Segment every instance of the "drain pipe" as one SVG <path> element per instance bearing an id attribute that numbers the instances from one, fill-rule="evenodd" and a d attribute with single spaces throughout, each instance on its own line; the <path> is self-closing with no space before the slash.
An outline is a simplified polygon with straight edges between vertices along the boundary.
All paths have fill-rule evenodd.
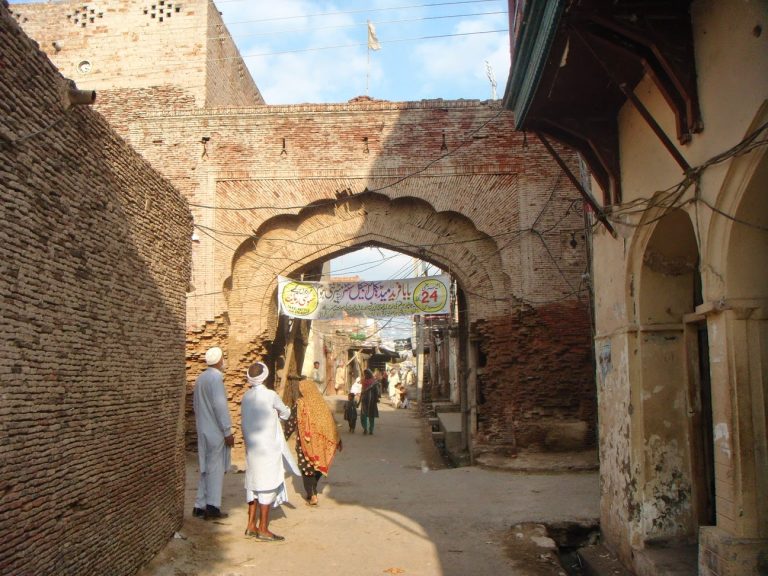
<path id="1" fill-rule="evenodd" d="M 68 93 L 67 92 L 70 107 L 72 106 L 91 105 L 96 101 L 96 90 L 79 90 L 74 85 L 69 88 Z"/>

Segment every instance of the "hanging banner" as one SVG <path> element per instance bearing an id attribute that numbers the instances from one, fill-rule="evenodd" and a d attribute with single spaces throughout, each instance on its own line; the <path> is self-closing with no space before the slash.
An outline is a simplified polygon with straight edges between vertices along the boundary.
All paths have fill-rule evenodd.
<path id="1" fill-rule="evenodd" d="M 450 277 L 446 275 L 393 280 L 349 282 L 302 282 L 283 277 L 278 277 L 278 302 L 280 313 L 292 317 L 306 319 L 341 319 L 345 313 L 351 316 L 386 317 L 419 314 L 441 314 L 450 312 Z"/>

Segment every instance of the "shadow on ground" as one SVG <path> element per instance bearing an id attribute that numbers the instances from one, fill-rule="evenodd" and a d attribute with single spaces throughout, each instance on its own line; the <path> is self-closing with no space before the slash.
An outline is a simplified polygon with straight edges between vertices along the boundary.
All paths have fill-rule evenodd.
<path id="1" fill-rule="evenodd" d="M 287 537 L 284 543 L 262 543 L 243 536 L 246 519 L 242 474 L 228 474 L 225 483 L 224 505 L 231 517 L 219 522 L 207 522 L 190 517 L 197 477 L 194 454 L 187 459 L 187 502 L 181 539 L 173 539 L 158 557 L 141 571 L 139 576 L 249 576 L 259 574 L 312 574 L 316 576 L 358 576 L 389 574 L 429 576 L 454 576 L 514 574 L 534 574 L 531 557 L 515 558 L 506 553 L 510 527 L 526 520 L 546 523 L 598 517 L 599 494 L 597 472 L 567 472 L 556 474 L 538 474 L 492 470 L 475 467 L 445 469 L 416 411 L 394 410 L 383 404 L 373 437 L 340 428 L 345 449 L 338 455 L 328 479 L 321 481 L 320 505 L 315 508 L 304 505 L 299 477 L 289 481 L 290 504 L 273 513 L 270 529 Z"/>

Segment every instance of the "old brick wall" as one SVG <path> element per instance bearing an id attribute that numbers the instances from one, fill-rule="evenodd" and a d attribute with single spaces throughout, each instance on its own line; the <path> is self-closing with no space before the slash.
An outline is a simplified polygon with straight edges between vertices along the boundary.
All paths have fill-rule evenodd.
<path id="1" fill-rule="evenodd" d="M 196 222 L 202 226 L 194 252 L 194 292 L 188 298 L 188 326 L 192 330 L 202 322 L 226 312 L 232 324 L 227 346 L 236 358 L 248 353 L 251 341 L 269 339 L 278 325 L 273 296 L 276 276 L 294 273 L 343 251 L 368 243 L 386 246 L 427 259 L 455 275 L 466 295 L 470 320 L 506 321 L 521 305 L 537 309 L 550 303 L 573 301 L 584 290 L 585 246 L 581 200 L 539 144 L 512 129 L 508 114 L 487 103 L 470 101 L 399 103 L 362 101 L 344 104 L 265 107 L 222 111 L 179 111 L 171 115 L 151 114 L 132 123 L 131 141 L 190 197 Z M 592 445 L 592 409 L 569 406 L 551 412 L 544 420 L 519 403 L 530 389 L 525 378 L 498 381 L 525 422 L 517 432 L 511 418 L 495 414 L 491 405 L 479 438 L 492 445 L 508 445 L 512 436 L 522 446 L 556 449 Z M 563 341 L 572 346 L 567 362 L 555 357 L 541 400 L 553 405 L 552 397 L 571 397 L 571 381 L 560 374 L 579 375 L 577 403 L 592 394 L 588 317 L 583 310 L 567 320 L 584 337 Z M 560 327 L 545 323 L 539 329 L 542 347 L 560 351 Z M 424 170 L 424 163 L 441 156 L 442 133 L 452 154 Z M 502 362 L 508 352 L 489 332 L 481 334 L 488 347 L 500 346 Z M 344 195 L 367 190 L 377 192 L 349 198 Z M 341 196 L 334 204 L 311 207 Z M 574 156 L 564 154 L 576 171 Z M 506 427 L 506 431 L 493 433 L 494 427 Z M 250 207 L 254 210 L 225 210 Z"/>
<path id="2" fill-rule="evenodd" d="M 232 354 L 228 345 L 229 333 L 229 322 L 227 317 L 219 316 L 200 327 L 189 330 L 187 334 L 186 359 L 186 396 L 185 403 L 186 449 L 197 451 L 196 423 L 193 408 L 193 392 L 196 379 L 206 369 L 205 352 L 211 347 L 218 346 L 225 350 L 225 370 L 224 377 L 235 439 L 235 445 L 233 449 L 233 460 L 244 461 L 244 449 L 242 435 L 238 433 L 240 429 L 240 412 L 239 408 L 242 397 L 247 390 L 247 384 L 244 373 L 251 364 L 262 359 L 268 352 L 267 345 L 259 338 L 248 343 L 245 354 L 238 356 Z"/>
<path id="3" fill-rule="evenodd" d="M 201 232 L 194 262 L 197 292 L 189 315 L 190 324 L 200 323 L 228 309 L 228 302 L 220 294 L 232 271 L 233 254 L 253 233 L 289 215 L 298 215 L 304 206 L 335 199 L 337 195 L 371 190 L 397 201 L 412 198 L 426 202 L 439 217 L 448 220 L 453 214 L 470 220 L 475 231 L 467 230 L 463 238 L 494 237 L 500 262 L 484 257 L 463 261 L 465 275 L 488 275 L 490 269 L 506 276 L 509 290 L 516 296 L 541 303 L 573 293 L 584 270 L 583 241 L 575 251 L 567 245 L 571 232 L 581 233 L 582 217 L 576 209 L 567 210 L 579 197 L 540 144 L 513 129 L 509 114 L 492 103 L 471 101 L 374 102 L 362 100 L 345 104 L 280 106 L 214 111 L 178 111 L 171 114 L 148 114 L 133 124 L 129 140 L 162 172 L 178 185 L 193 204 L 194 221 L 208 228 L 207 233 Z M 418 252 L 429 245 L 404 242 L 398 248 Z M 575 155 L 562 152 L 570 164 L 578 171 Z M 402 226 L 394 217 L 382 232 Z M 489 300 L 475 299 L 475 309 L 487 307 Z M 242 208 L 256 206 L 252 211 L 228 211 L 223 207 Z M 444 132 L 447 150 L 441 149 Z M 329 245 L 340 238 L 322 240 Z M 350 235 L 349 229 L 337 233 Z"/>
<path id="4" fill-rule="evenodd" d="M 192 230 L 186 200 L 113 132 L 101 116 L 87 108 L 64 109 L 59 88 L 63 78 L 16 25 L 6 5 L 0 5 L 1 66 L 0 111 L 0 312 L 3 333 L 0 358 L 0 573 L 17 575 L 70 574 L 131 575 L 165 544 L 181 523 L 184 492 L 183 402 L 184 398 L 185 294 L 190 274 L 189 239 Z"/>
<path id="5" fill-rule="evenodd" d="M 514 315 L 478 322 L 475 328 L 482 337 L 481 350 L 485 358 L 478 379 L 478 443 L 515 450 L 565 451 L 583 449 L 595 445 L 596 407 L 593 370 L 590 353 L 591 334 L 587 303 L 575 301 L 549 304 L 537 308 L 523 307 Z"/>
<path id="6" fill-rule="evenodd" d="M 205 107 L 250 106 L 264 104 L 264 100 L 253 79 L 218 11 L 213 4 L 208 4 L 207 58 Z"/>
<path id="7" fill-rule="evenodd" d="M 68 0 L 54 3 L 14 4 L 10 12 L 29 36 L 35 39 L 61 72 L 82 86 L 99 91 L 121 90 L 115 97 L 123 108 L 111 118 L 132 114 L 134 110 L 166 112 L 176 107 L 179 98 L 171 92 L 169 100 L 164 99 L 166 92 L 161 87 L 171 87 L 184 93 L 198 107 L 244 106 L 264 104 L 263 99 L 214 4 L 208 0 L 169 0 L 150 2 L 142 0 L 101 0 L 97 2 Z M 123 101 L 127 88 L 140 93 L 129 98 L 130 102 Z M 145 99 L 139 98 L 147 88 L 154 91 Z"/>
<path id="8" fill-rule="evenodd" d="M 141 91 L 128 83 L 102 91 L 99 107 L 134 146 L 188 198 L 197 228 L 193 252 L 192 290 L 188 296 L 187 325 L 192 341 L 205 324 L 225 314 L 229 318 L 228 352 L 239 359 L 273 336 L 278 322 L 273 298 L 277 276 L 299 273 L 345 251 L 374 243 L 431 261 L 456 277 L 466 299 L 469 322 L 495 321 L 513 316 L 518 309 L 538 309 L 551 303 L 575 301 L 577 293 L 584 294 L 585 248 L 581 199 L 537 139 L 515 131 L 511 116 L 498 102 L 458 101 L 385 102 L 362 97 L 343 103 L 203 109 L 184 100 L 185 82 L 175 80 L 175 69 L 162 81 L 177 85 L 175 92 L 150 77 Z M 507 422 L 507 433 L 489 432 L 488 441 L 505 442 L 497 434 L 513 436 L 532 445 L 562 445 L 565 439 L 543 441 L 540 434 L 515 434 L 512 421 L 489 414 L 498 427 Z M 566 423 L 562 414 L 549 420 L 562 431 L 589 437 L 582 420 Z M 227 39 L 206 47 L 212 62 L 228 57 Z M 228 70 L 209 71 L 222 74 L 224 85 L 239 74 L 235 59 Z M 561 147 L 557 148 L 575 173 L 579 172 L 577 156 Z M 523 394 L 526 387 L 510 380 L 507 395 Z M 589 370 L 589 346 L 583 346 L 585 366 Z M 218 31 L 215 15 L 209 16 L 208 25 Z M 557 348 L 557 330 L 552 331 L 553 348 Z M 208 31 L 208 42 L 219 33 Z M 565 384 L 561 394 L 571 394 Z"/>

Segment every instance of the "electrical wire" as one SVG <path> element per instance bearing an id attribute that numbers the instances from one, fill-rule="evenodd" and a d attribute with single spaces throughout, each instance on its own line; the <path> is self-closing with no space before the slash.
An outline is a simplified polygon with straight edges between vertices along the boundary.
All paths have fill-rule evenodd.
<path id="1" fill-rule="evenodd" d="M 181 59 L 177 61 L 161 61 L 149 66 L 124 67 L 120 68 L 120 73 L 110 74 L 93 73 L 94 79 L 100 81 L 119 80 L 126 77 L 126 75 L 139 74 L 146 75 L 154 70 L 163 72 L 172 66 L 175 73 L 185 70 L 195 70 L 206 64 L 235 61 L 268 56 L 276 56 L 290 54 L 316 52 L 339 49 L 367 47 L 367 42 L 357 42 L 344 44 L 277 51 L 253 53 L 245 53 L 217 58 L 208 58 L 196 62 L 189 59 Z M 508 33 L 508 29 L 491 30 L 446 34 L 384 40 L 379 39 L 380 45 L 457 37 L 464 37 L 489 34 Z"/>
<path id="2" fill-rule="evenodd" d="M 237 39 L 268 36 L 305 33 L 329 30 L 354 29 L 366 30 L 367 22 L 353 22 L 355 23 L 342 25 L 287 29 L 248 33 L 237 33 Z M 442 15 L 436 16 L 427 16 L 418 18 L 391 20 L 380 20 L 372 21 L 377 27 L 382 25 L 395 24 L 400 24 L 457 18 L 469 18 L 483 16 L 505 15 L 509 13 L 504 10 L 502 11 Z M 218 36 L 209 36 L 206 40 L 224 40 L 232 37 L 230 34 Z M 158 35 L 163 34 L 158 31 Z"/>
<path id="3" fill-rule="evenodd" d="M 745 221 L 716 208 L 698 194 L 698 185 L 702 174 L 708 168 L 739 156 L 743 155 L 768 144 L 768 138 L 759 138 L 768 128 L 768 123 L 764 123 L 751 132 L 735 145 L 716 155 L 699 165 L 690 169 L 681 181 L 649 197 L 637 198 L 607 213 L 606 217 L 615 224 L 637 228 L 653 224 L 664 218 L 672 210 L 681 208 L 689 203 L 700 202 L 720 215 L 740 224 L 764 231 L 768 230 L 765 226 Z M 640 215 L 641 221 L 636 223 L 627 221 L 620 216 Z M 692 198 L 682 200 L 683 196 L 693 186 L 696 192 Z M 652 209 L 660 213 L 653 218 L 643 219 Z"/>
<path id="4" fill-rule="evenodd" d="M 258 19 L 222 21 L 222 25 L 228 29 L 232 26 L 262 24 L 260 23 L 271 24 L 278 21 L 305 20 L 315 18 L 334 17 L 352 14 L 361 14 L 423 8 L 431 8 L 445 6 L 453 6 L 496 2 L 500 2 L 503 0 L 468 0 L 456 2 L 446 2 L 426 4 L 418 4 L 394 7 L 360 9 L 345 11 L 334 11 L 312 14 L 305 14 Z M 173 26 L 173 33 L 197 30 L 206 30 L 210 27 L 207 22 L 203 24 L 198 24 L 187 26 Z M 167 36 L 167 30 L 150 31 L 151 29 L 144 28 L 137 31 L 141 33 L 141 38 L 156 36 L 160 37 Z M 98 38 L 124 38 L 124 33 L 118 34 L 100 34 Z M 216 5 L 223 4 L 222 0 L 217 0 Z M 236 1 L 250 2 L 253 0 L 237 0 Z M 206 37 L 206 39 L 218 39 L 215 37 Z"/>
<path id="5" fill-rule="evenodd" d="M 14 146 L 27 140 L 35 137 L 53 128 L 66 119 L 70 118 L 73 107 L 69 107 L 56 119 L 45 126 L 33 132 L 22 135 L 10 140 L 0 139 L 0 145 Z"/>

